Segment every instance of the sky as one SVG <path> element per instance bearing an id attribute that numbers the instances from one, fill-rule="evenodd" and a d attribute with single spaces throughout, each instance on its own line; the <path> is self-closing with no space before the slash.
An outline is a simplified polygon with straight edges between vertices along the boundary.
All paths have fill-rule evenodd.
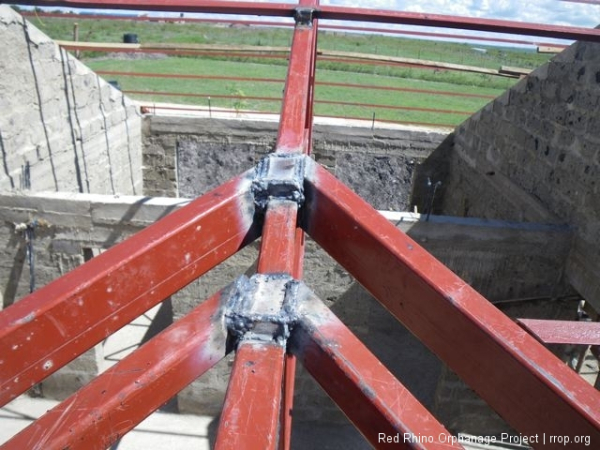
<path id="1" fill-rule="evenodd" d="M 588 27 L 594 27 L 600 24 L 600 5 L 594 5 L 556 0 L 535 0 L 531 1 L 517 0 L 371 0 L 359 3 L 346 0 L 322 0 L 322 4 L 354 6 L 436 14 L 445 14 L 484 18 L 488 18 L 529 22 Z"/>

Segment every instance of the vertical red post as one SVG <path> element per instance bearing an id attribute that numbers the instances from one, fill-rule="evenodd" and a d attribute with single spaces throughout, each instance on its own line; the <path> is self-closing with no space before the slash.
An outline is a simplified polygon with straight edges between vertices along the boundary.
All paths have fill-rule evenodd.
<path id="1" fill-rule="evenodd" d="M 238 348 L 226 401 L 219 428 L 218 448 L 274 448 L 270 433 L 272 429 L 280 430 L 277 442 L 280 449 L 288 449 L 291 441 L 291 411 L 293 400 L 295 369 L 295 356 L 285 354 L 285 349 L 272 343 L 248 342 L 242 340 Z M 297 20 L 290 55 L 290 60 L 282 108 L 276 149 L 276 153 L 288 153 L 309 154 L 311 145 L 312 107 L 316 50 L 316 33 L 311 8 L 317 5 L 317 1 L 302 0 L 297 11 Z M 304 250 L 304 234 L 297 224 L 298 204 L 293 201 L 270 198 L 267 204 L 258 267 L 258 272 L 263 274 L 276 273 L 287 273 L 297 278 L 301 276 Z M 252 413 L 252 403 L 247 396 L 256 392 L 262 392 L 262 397 L 273 399 L 266 404 L 269 409 L 259 411 L 260 417 L 255 414 L 252 421 L 253 428 L 259 420 L 260 427 L 267 435 L 262 436 L 261 446 L 253 447 L 245 441 L 240 442 L 238 436 L 246 436 L 249 430 L 235 420 L 239 417 L 248 418 Z M 267 376 L 250 377 L 246 371 L 250 360 L 256 371 L 261 372 L 268 368 Z M 278 391 L 277 395 L 273 394 L 274 389 Z M 235 421 L 236 427 L 230 426 Z"/>

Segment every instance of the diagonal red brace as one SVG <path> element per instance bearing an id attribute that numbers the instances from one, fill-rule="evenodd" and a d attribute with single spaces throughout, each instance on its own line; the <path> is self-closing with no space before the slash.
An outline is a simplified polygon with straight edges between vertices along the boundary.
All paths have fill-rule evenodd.
<path id="1" fill-rule="evenodd" d="M 379 361 L 323 303 L 310 293 L 307 298 L 303 298 L 298 308 L 298 314 L 301 318 L 294 330 L 290 342 L 292 351 L 302 362 L 305 367 L 375 448 L 430 449 L 459 449 L 463 448 L 457 441 L 426 409 Z"/>
<path id="2" fill-rule="evenodd" d="M 221 314 L 221 295 L 217 294 L 197 307 L 190 313 L 161 333 L 30 425 L 0 447 L 3 450 L 18 450 L 34 448 L 42 450 L 103 450 L 114 444 L 125 434 L 182 389 L 213 366 L 225 356 L 226 333 Z"/>
<path id="3" fill-rule="evenodd" d="M 260 233 L 254 222 L 254 205 L 250 190 L 250 172 L 225 184 L 166 217 L 57 280 L 19 301 L 0 313 L 0 353 L 3 361 L 0 365 L 0 406 L 5 404 L 147 310 L 223 261 L 257 237 Z"/>
<path id="4" fill-rule="evenodd" d="M 522 329 L 406 235 L 397 229 L 349 189 L 324 169 L 314 163 L 314 170 L 310 170 L 305 185 L 307 204 L 306 222 L 302 225 L 310 236 L 343 266 L 395 316 L 445 362 L 510 424 L 524 435 L 540 434 L 570 436 L 589 436 L 594 445 L 600 445 L 600 394 Z M 547 444 L 546 448 L 562 448 L 558 445 Z"/>

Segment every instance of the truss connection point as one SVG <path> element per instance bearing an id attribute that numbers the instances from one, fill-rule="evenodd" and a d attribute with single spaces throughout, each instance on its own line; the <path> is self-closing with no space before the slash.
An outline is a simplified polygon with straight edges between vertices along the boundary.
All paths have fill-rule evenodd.
<path id="1" fill-rule="evenodd" d="M 257 166 L 255 172 L 255 176 L 252 183 L 252 191 L 255 203 L 260 210 L 265 210 L 270 199 L 274 199 L 295 201 L 300 207 L 304 202 L 304 184 L 306 160 L 307 156 L 299 154 L 293 154 L 276 153 L 268 155 L 261 160 Z"/>
<path id="2" fill-rule="evenodd" d="M 302 283 L 295 280 L 288 274 L 256 274 L 251 277 L 242 276 L 236 280 L 227 300 L 224 315 L 227 328 L 231 337 L 238 343 L 242 341 L 276 342 L 280 345 L 285 346 L 291 330 L 297 321 L 298 288 Z"/>
<path id="3" fill-rule="evenodd" d="M 316 10 L 315 8 L 305 7 L 297 7 L 295 11 L 294 17 L 297 25 L 304 26 L 312 26 L 313 19 L 315 14 Z"/>

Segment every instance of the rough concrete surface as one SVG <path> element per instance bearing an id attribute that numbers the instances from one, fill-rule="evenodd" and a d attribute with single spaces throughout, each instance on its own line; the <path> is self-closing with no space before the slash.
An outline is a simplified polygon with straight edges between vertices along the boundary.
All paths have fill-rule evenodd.
<path id="1" fill-rule="evenodd" d="M 598 310 L 600 306 L 600 162 L 600 117 L 597 107 L 600 101 L 600 44 L 576 43 L 522 80 L 518 84 L 461 124 L 421 166 L 414 194 L 414 199 L 422 199 L 432 195 L 423 182 L 427 177 L 442 184 L 434 203 L 434 212 L 456 216 L 564 224 L 574 230 L 560 285 L 571 287 Z M 459 380 L 444 369 L 435 409 L 451 428 L 474 433 L 501 431 L 506 426 Z M 533 317 L 575 319 L 576 306 L 571 302 L 526 302 L 504 311 L 511 317 Z M 568 292 L 553 288 L 549 296 L 555 299 Z M 518 281 L 518 275 L 510 278 L 511 285 Z M 533 271 L 541 267 L 531 263 Z"/>
<path id="2" fill-rule="evenodd" d="M 141 158 L 141 121 L 135 105 L 120 92 L 107 83 L 6 5 L 0 5 L 0 40 L 3 50 L 0 66 L 0 143 L 3 173 L 0 177 L 0 190 L 42 191 L 46 190 L 102 193 L 109 194 L 141 194 L 142 187 Z"/>
<path id="3" fill-rule="evenodd" d="M 438 209 L 441 213 L 453 215 L 568 224 L 576 231 L 565 273 L 567 279 L 577 291 L 598 309 L 600 305 L 600 243 L 600 116 L 597 111 L 600 100 L 600 44 L 579 42 L 575 44 L 532 73 L 507 92 L 484 108 L 457 128 L 450 143 L 437 156 L 445 160 L 448 167 L 443 180 L 445 195 L 440 196 Z"/>
<path id="4" fill-rule="evenodd" d="M 277 130 L 277 123 L 251 121 L 147 116 L 144 121 L 144 161 L 152 160 L 159 165 L 145 167 L 144 178 L 147 195 L 195 197 L 202 194 L 255 165 L 265 155 L 274 149 Z M 316 161 L 325 166 L 377 209 L 385 210 L 406 211 L 411 203 L 409 198 L 414 167 L 426 158 L 447 135 L 437 130 L 427 131 L 410 129 L 376 130 L 325 125 L 315 126 L 313 156 Z"/>

